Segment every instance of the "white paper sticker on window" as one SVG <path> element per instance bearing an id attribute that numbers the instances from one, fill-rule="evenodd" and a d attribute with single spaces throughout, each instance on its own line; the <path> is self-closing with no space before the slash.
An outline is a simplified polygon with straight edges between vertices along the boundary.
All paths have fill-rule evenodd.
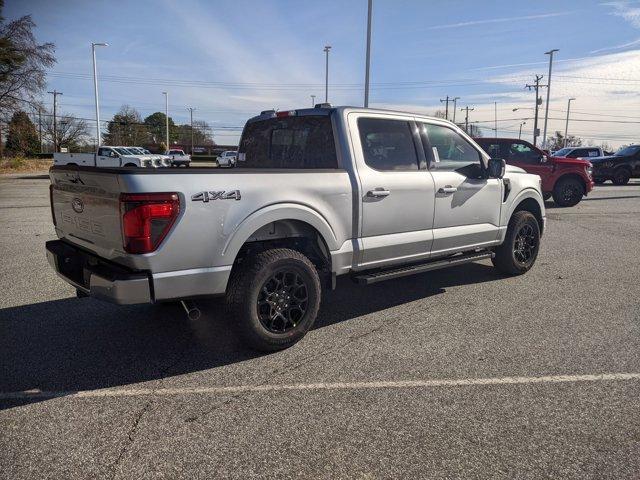
<path id="1" fill-rule="evenodd" d="M 435 163 L 441 162 L 440 161 L 439 155 L 437 147 L 432 147 L 433 154 L 434 160 Z"/>

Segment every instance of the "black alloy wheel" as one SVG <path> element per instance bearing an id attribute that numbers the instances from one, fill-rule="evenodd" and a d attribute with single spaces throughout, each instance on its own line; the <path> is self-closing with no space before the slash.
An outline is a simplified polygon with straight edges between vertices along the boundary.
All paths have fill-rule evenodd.
<path id="1" fill-rule="evenodd" d="M 285 333 L 296 327 L 306 313 L 308 304 L 308 287 L 303 277 L 293 269 L 284 268 L 271 275 L 262 285 L 257 301 L 257 311 L 259 319 L 264 328 L 273 333 L 280 334 Z"/>

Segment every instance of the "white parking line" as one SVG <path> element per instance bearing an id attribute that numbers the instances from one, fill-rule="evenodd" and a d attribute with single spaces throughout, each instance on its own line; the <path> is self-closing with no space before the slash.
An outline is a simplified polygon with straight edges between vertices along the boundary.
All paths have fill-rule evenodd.
<path id="1" fill-rule="evenodd" d="M 156 389 L 146 388 L 133 389 L 125 388 L 118 388 L 78 391 L 43 391 L 37 390 L 10 392 L 0 392 L 0 399 L 21 399 L 67 397 L 78 398 L 129 397 L 155 395 L 162 396 L 190 395 L 195 394 L 214 396 L 248 392 L 314 391 L 329 390 L 399 389 L 423 389 L 445 387 L 539 384 L 556 383 L 599 382 L 640 380 L 640 373 L 607 373 L 588 375 L 565 375 L 530 377 L 515 377 L 419 380 L 364 382 L 342 382 L 274 385 L 250 385 L 207 387 L 177 388 L 160 388 Z"/>

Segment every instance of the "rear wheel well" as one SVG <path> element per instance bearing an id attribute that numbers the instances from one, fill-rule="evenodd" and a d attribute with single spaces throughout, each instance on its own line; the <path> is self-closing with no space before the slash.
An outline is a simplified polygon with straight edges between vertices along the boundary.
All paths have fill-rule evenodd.
<path id="1" fill-rule="evenodd" d="M 528 211 L 533 214 L 536 219 L 538 223 L 541 235 L 542 235 L 544 227 L 544 223 L 540 206 L 536 200 L 532 198 L 527 198 L 518 204 L 513 213 L 520 211 Z"/>
<path id="2" fill-rule="evenodd" d="M 328 247 L 321 234 L 311 225 L 302 221 L 289 219 L 272 222 L 260 228 L 253 233 L 242 246 L 235 259 L 231 272 L 250 257 L 262 251 L 277 248 L 288 248 L 302 253 L 315 265 L 322 280 L 332 287 L 331 259 Z"/>

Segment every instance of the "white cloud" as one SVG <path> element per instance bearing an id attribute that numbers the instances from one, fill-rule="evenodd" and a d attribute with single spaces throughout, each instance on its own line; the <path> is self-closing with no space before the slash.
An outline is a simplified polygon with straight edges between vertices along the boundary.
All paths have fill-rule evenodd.
<path id="1" fill-rule="evenodd" d="M 630 23 L 636 28 L 640 28 L 640 3 L 636 1 L 614 1 L 601 4 L 608 6 L 613 7 L 613 11 L 610 15 L 618 16 Z"/>
<path id="2" fill-rule="evenodd" d="M 508 22 L 556 17 L 569 15 L 575 12 L 566 11 L 568 12 L 554 12 L 550 13 L 515 17 L 491 18 L 492 19 L 475 20 L 450 24 L 438 25 L 427 27 L 426 30 L 445 29 L 456 28 L 479 25 L 487 24 Z"/>

